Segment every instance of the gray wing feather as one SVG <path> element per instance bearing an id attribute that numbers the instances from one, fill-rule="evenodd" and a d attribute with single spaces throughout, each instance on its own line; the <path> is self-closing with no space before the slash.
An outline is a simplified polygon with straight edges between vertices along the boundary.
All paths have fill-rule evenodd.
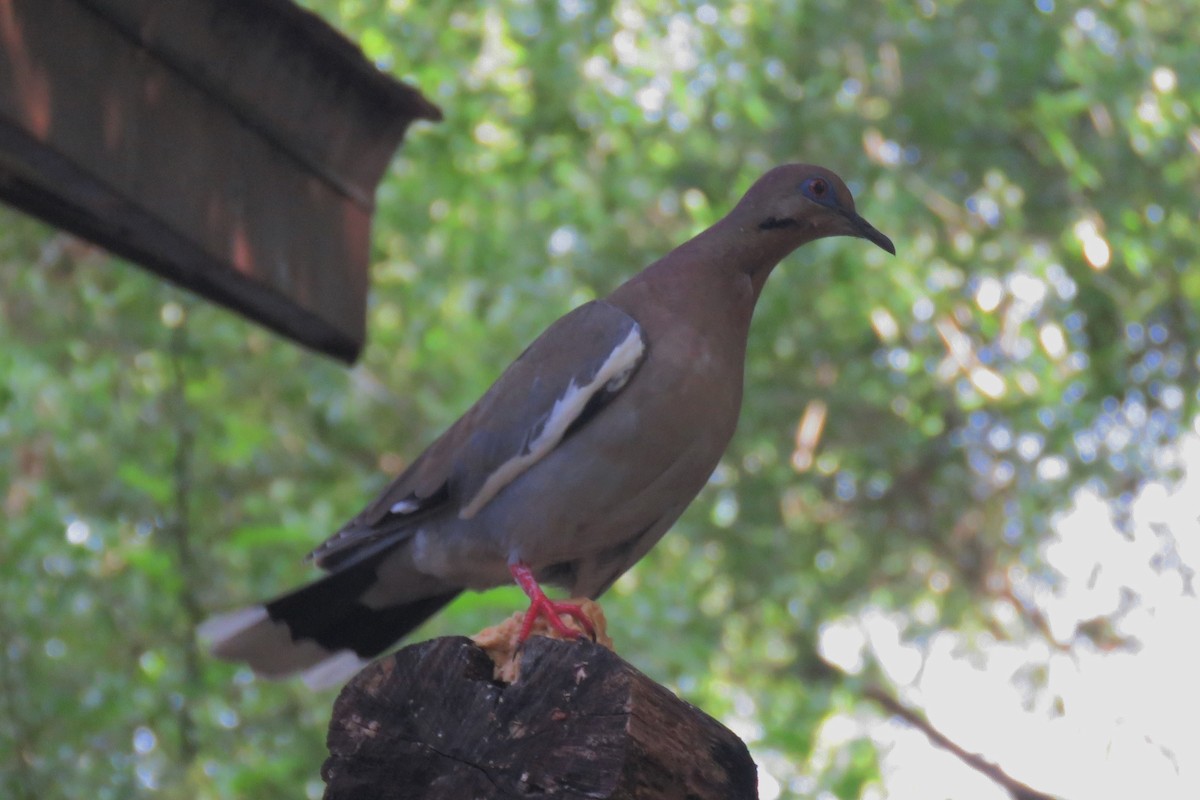
<path id="1" fill-rule="evenodd" d="M 324 569 L 333 569 L 353 558 L 361 547 L 375 551 L 385 540 L 392 544 L 406 539 L 422 521 L 443 513 L 470 519 L 506 486 L 555 448 L 564 438 L 592 419 L 602 406 L 618 394 L 644 359 L 646 347 L 643 330 L 631 316 L 604 301 L 592 301 L 559 318 L 513 362 L 472 408 L 436 440 L 366 508 L 308 556 Z"/>

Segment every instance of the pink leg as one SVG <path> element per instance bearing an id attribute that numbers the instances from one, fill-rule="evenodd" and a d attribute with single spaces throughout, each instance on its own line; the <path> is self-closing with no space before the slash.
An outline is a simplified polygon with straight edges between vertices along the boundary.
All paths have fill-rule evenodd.
<path id="1" fill-rule="evenodd" d="M 524 642 L 528 637 L 534 623 L 539 616 L 545 617 L 548 623 L 560 634 L 567 637 L 577 637 L 581 635 L 578 631 L 568 627 L 559 616 L 564 614 L 577 620 L 592 638 L 596 638 L 593 623 L 586 616 L 578 604 L 551 600 L 545 594 L 536 581 L 530 567 L 523 562 L 518 561 L 510 565 L 510 572 L 519 586 L 530 599 L 530 606 L 526 613 L 517 642 Z"/>

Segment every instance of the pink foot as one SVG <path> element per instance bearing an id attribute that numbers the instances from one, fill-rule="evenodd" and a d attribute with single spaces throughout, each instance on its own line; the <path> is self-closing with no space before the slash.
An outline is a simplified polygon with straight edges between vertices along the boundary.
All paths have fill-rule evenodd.
<path id="1" fill-rule="evenodd" d="M 584 613 L 579 604 L 552 600 L 548 598 L 538 584 L 529 566 L 523 562 L 518 561 L 510 565 L 510 571 L 519 586 L 530 599 L 530 605 L 525 615 L 518 638 L 518 643 L 523 643 L 528 637 L 535 622 L 539 616 L 545 618 L 552 628 L 564 637 L 580 637 L 580 632 L 566 625 L 559 615 L 566 615 L 576 620 L 594 640 L 596 635 L 593 624 Z"/>

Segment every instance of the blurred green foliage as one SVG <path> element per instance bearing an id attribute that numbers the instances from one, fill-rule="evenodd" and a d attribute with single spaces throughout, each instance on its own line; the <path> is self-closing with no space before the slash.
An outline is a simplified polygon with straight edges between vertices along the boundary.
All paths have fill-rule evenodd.
<path id="1" fill-rule="evenodd" d="M 717 475 L 673 532 L 605 600 L 622 655 L 747 736 L 786 796 L 857 797 L 878 779 L 874 753 L 862 743 L 813 762 L 817 726 L 835 710 L 865 708 L 855 681 L 831 674 L 814 647 L 821 623 L 870 604 L 904 616 L 913 640 L 949 626 L 1001 637 L 1037 623 L 1031 600 L 1011 591 L 1012 571 L 1045 572 L 1034 546 L 1074 488 L 1090 482 L 1118 501 L 1165 468 L 1153 457 L 1196 413 L 1200 345 L 1197 190 L 1200 176 L 1200 17 L 1186 0 L 1022 3 L 646 2 L 511 0 L 475 7 L 443 2 L 312 0 L 305 3 L 357 41 L 377 64 L 419 87 L 447 112 L 444 124 L 415 127 L 378 196 L 368 351 L 349 371 L 8 210 L 0 211 L 0 480 L 4 534 L 0 541 L 0 795 L 7 797 L 317 797 L 330 697 L 260 681 L 204 656 L 193 639 L 198 619 L 289 587 L 309 574 L 299 560 L 462 411 L 541 328 L 576 304 L 606 291 L 721 215 L 757 175 L 773 164 L 801 159 L 832 167 L 850 182 L 862 213 L 898 243 L 895 260 L 850 239 L 821 242 L 788 259 L 769 281 L 752 332 L 742 426 Z M 515 589 L 464 597 L 426 633 L 471 632 L 520 604 Z M 804 415 L 820 431 L 814 447 L 796 440 Z"/>

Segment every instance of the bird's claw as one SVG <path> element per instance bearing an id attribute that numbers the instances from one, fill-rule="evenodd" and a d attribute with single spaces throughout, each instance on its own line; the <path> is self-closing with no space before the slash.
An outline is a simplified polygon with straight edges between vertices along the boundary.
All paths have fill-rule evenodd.
<path id="1" fill-rule="evenodd" d="M 596 634 L 594 625 L 584 612 L 580 604 L 563 601 L 554 601 L 547 597 L 538 584 L 530 567 L 524 563 L 519 561 L 510 565 L 510 572 L 520 587 L 530 599 L 530 605 L 525 615 L 518 637 L 518 642 L 522 643 L 528 638 L 538 617 L 544 617 L 549 625 L 560 635 L 566 638 L 577 638 L 582 636 L 583 632 L 570 627 L 563 621 L 562 616 L 568 616 L 577 621 L 589 637 L 595 640 Z"/>
<path id="2" fill-rule="evenodd" d="M 530 606 L 525 615 L 518 638 L 518 642 L 524 642 L 529 636 L 538 617 L 544 617 L 549 625 L 559 634 L 565 638 L 579 638 L 585 634 L 594 640 L 596 636 L 594 625 L 584 612 L 579 604 L 551 600 L 543 594 L 539 597 L 531 598 Z M 563 615 L 573 619 L 582 627 L 583 631 L 568 626 L 563 620 Z"/>

